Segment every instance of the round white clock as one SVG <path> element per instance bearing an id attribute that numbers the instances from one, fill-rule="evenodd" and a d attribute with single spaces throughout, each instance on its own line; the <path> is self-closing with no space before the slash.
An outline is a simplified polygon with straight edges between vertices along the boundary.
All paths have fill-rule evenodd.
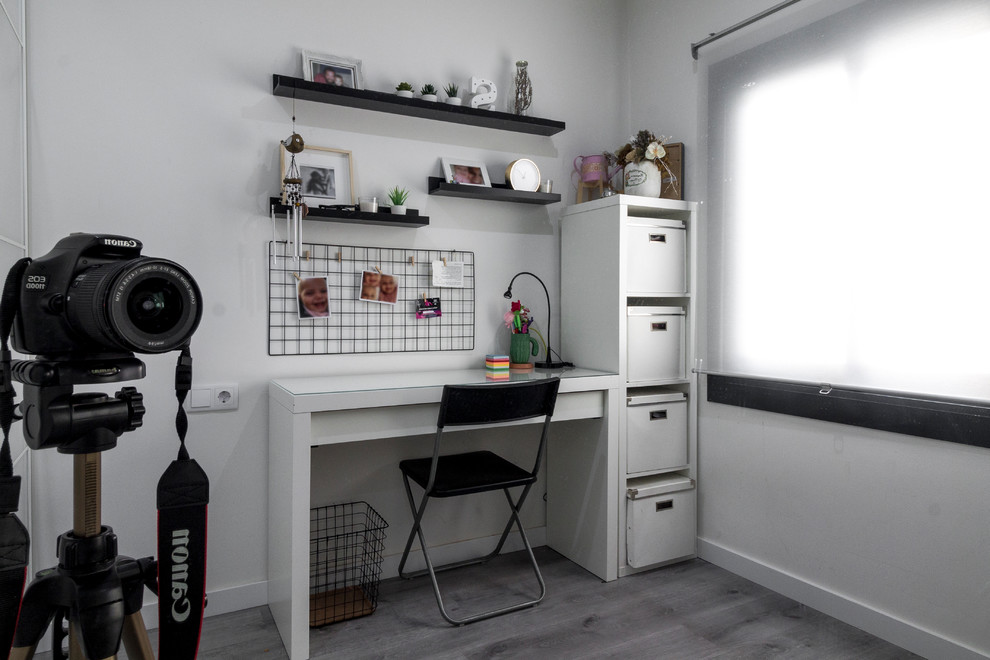
<path id="1" fill-rule="evenodd" d="M 537 166 L 532 160 L 526 159 L 517 159 L 509 164 L 506 169 L 505 176 L 506 181 L 512 189 L 516 190 L 531 191 L 535 192 L 539 189 L 541 178 L 540 172 Z"/>

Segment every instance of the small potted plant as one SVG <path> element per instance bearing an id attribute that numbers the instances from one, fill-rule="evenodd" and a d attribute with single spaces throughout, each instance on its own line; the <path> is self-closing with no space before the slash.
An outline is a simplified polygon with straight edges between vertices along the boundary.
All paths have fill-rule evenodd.
<path id="1" fill-rule="evenodd" d="M 459 87 L 457 84 L 450 82 L 443 88 L 447 96 L 446 103 L 453 105 L 461 105 L 462 101 L 458 95 Z"/>
<path id="2" fill-rule="evenodd" d="M 390 212 L 393 214 L 402 215 L 406 214 L 406 208 L 405 203 L 408 198 L 410 192 L 406 189 L 395 186 L 388 191 L 387 195 L 391 204 Z"/>
<path id="3" fill-rule="evenodd" d="M 437 101 L 437 90 L 433 84 L 425 84 L 421 89 L 421 99 L 428 101 Z"/>
<path id="4" fill-rule="evenodd" d="M 396 94 L 401 97 L 410 98 L 413 96 L 414 87 L 409 83 L 404 81 L 399 83 L 396 87 Z"/>

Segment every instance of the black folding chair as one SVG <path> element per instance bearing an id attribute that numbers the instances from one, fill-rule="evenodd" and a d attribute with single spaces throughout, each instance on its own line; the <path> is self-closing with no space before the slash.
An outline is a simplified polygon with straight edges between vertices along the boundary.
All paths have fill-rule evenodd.
<path id="1" fill-rule="evenodd" d="M 414 522 L 399 565 L 399 575 L 407 579 L 429 573 L 439 608 L 444 619 L 455 625 L 463 625 L 532 606 L 540 602 L 546 594 L 545 584 L 519 516 L 519 512 L 536 480 L 544 452 L 559 385 L 559 377 L 544 380 L 478 385 L 449 385 L 444 387 L 432 457 L 400 461 L 399 465 L 414 518 Z M 458 619 L 451 617 L 445 609 L 436 574 L 440 571 L 487 562 L 500 553 L 514 522 L 516 525 L 539 583 L 540 595 L 534 599 Z M 512 512 L 494 550 L 485 556 L 434 567 L 429 555 L 421 524 L 429 499 L 452 497 L 502 489 Z M 441 456 L 441 445 L 446 427 L 493 425 L 543 416 L 544 420 L 535 462 L 531 470 L 524 469 L 490 451 L 478 451 Z M 427 569 L 407 574 L 404 570 L 414 539 L 418 535 Z M 420 502 L 415 502 L 410 482 L 418 484 L 424 491 Z M 523 487 L 515 502 L 508 489 Z"/>

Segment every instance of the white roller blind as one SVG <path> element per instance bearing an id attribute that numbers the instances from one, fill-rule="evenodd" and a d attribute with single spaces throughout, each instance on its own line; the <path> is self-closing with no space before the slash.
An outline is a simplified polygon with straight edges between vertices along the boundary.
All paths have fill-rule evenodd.
<path id="1" fill-rule="evenodd" d="M 935 2 L 869 0 L 718 62 L 708 68 L 710 247 L 709 367 L 722 372 L 990 400 L 990 118 L 990 1 L 954 0 Z"/>

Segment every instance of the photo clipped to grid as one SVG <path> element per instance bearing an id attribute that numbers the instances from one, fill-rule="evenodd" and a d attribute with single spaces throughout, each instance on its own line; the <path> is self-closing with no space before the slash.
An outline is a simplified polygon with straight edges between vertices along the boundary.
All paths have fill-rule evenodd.
<path id="1" fill-rule="evenodd" d="M 269 276 L 269 356 L 470 350 L 474 349 L 475 296 L 474 253 L 451 250 L 429 250 L 302 243 L 302 257 L 297 261 L 287 254 L 286 242 L 268 243 Z M 456 267 L 458 282 L 434 287 L 433 262 Z M 425 315 L 417 313 L 425 301 L 439 302 L 439 313 Z"/>

